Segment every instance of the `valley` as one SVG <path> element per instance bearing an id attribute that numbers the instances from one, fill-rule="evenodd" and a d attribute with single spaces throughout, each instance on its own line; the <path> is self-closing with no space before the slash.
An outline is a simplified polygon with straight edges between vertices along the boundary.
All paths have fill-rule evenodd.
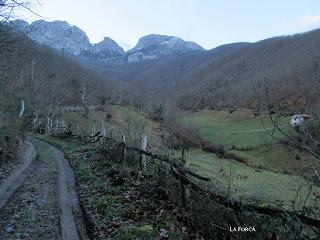
<path id="1" fill-rule="evenodd" d="M 303 152 L 296 149 L 292 146 L 279 143 L 282 139 L 280 133 L 274 133 L 278 138 L 270 137 L 269 132 L 272 127 L 267 115 L 255 116 L 251 113 L 210 110 L 205 110 L 198 112 L 188 112 L 180 113 L 182 122 L 190 126 L 200 129 L 200 138 L 222 145 L 236 155 L 248 159 L 245 164 L 232 159 L 227 159 L 199 148 L 188 149 L 186 158 L 186 166 L 193 171 L 201 176 L 210 178 L 209 186 L 219 195 L 228 195 L 231 200 L 251 204 L 261 207 L 271 207 L 275 209 L 285 209 L 291 211 L 300 211 L 304 208 L 318 208 L 319 203 L 316 196 L 320 189 L 312 183 L 313 167 L 317 164 L 317 160 Z M 130 123 L 137 131 L 144 128 L 150 139 L 147 149 L 154 153 L 168 150 L 158 147 L 162 140 L 161 136 L 166 130 L 162 127 L 155 135 L 151 128 L 159 127 L 159 123 L 151 119 L 144 113 L 132 108 L 111 105 L 92 112 L 86 117 L 78 113 L 66 113 L 56 116 L 77 124 L 80 129 L 93 129 L 103 125 L 108 129 L 108 135 L 121 142 L 122 134 L 128 123 L 128 116 L 132 116 Z M 73 143 L 66 139 L 60 139 L 56 137 L 43 137 L 49 141 L 62 147 L 67 153 L 76 168 L 80 168 L 82 181 L 87 183 L 88 179 L 94 178 L 95 171 L 102 171 L 93 166 L 78 162 L 77 152 L 82 150 L 76 150 L 77 140 Z M 175 157 L 180 157 L 182 150 L 172 149 L 171 153 Z M 285 125 L 289 121 L 289 117 L 281 117 L 281 124 Z M 219 132 L 213 130 L 220 129 L 227 124 L 226 130 Z M 245 139 L 238 135 L 245 134 Z M 131 121 L 135 118 L 139 121 Z M 108 119 L 102 116 L 109 116 Z M 77 131 L 75 127 L 72 131 Z M 101 225 L 102 221 L 97 223 Z M 89 144 L 89 148 L 93 147 Z"/>
<path id="2" fill-rule="evenodd" d="M 319 17 L 310 18 L 313 27 L 303 29 L 304 24 L 293 23 L 299 27 L 284 31 L 267 25 L 251 20 L 247 28 L 239 25 L 249 14 L 237 10 L 234 15 L 241 14 L 241 18 L 230 17 L 230 23 L 220 16 L 211 3 L 179 2 L 161 5 L 151 11 L 143 8 L 150 3 L 143 2 L 137 7 L 127 0 L 121 1 L 92 2 L 91 6 L 80 1 L 70 7 L 70 1 L 59 3 L 44 3 L 43 16 L 32 9 L 37 1 L 0 0 L 0 240 L 15 239 L 100 240 L 104 239 L 127 240 L 311 240 L 320 239 L 320 113 L 319 109 L 320 57 L 320 29 L 316 27 Z M 188 14 L 177 15 L 184 9 L 188 12 L 198 11 L 199 5 L 203 9 L 190 21 Z M 289 2 L 300 6 L 292 14 L 307 12 L 299 4 Z M 282 12 L 281 17 L 291 17 L 287 10 Z M 267 19 L 261 12 L 253 18 Z M 28 13 L 33 16 L 29 19 L 22 13 Z M 231 21 L 233 32 L 228 34 Z M 268 15 L 268 22 L 275 21 Z M 174 16 L 169 15 L 174 8 Z"/>
<path id="3" fill-rule="evenodd" d="M 204 110 L 192 113 L 188 112 L 182 113 L 181 122 L 198 130 L 201 138 L 215 144 L 221 145 L 232 153 L 247 160 L 245 164 L 232 159 L 228 159 L 206 151 L 201 148 L 192 148 L 188 150 L 186 160 L 189 167 L 203 176 L 210 177 L 213 185 L 217 187 L 219 191 L 226 192 L 231 177 L 232 186 L 229 193 L 233 197 L 248 201 L 258 201 L 262 204 L 272 204 L 291 209 L 295 197 L 301 201 L 294 204 L 303 204 L 303 200 L 312 184 L 313 168 L 317 163 L 316 159 L 303 152 L 296 149 L 292 146 L 279 143 L 283 137 L 273 129 L 267 115 L 255 116 L 251 113 L 243 112 L 236 112 Z M 163 140 L 161 136 L 166 130 L 160 127 L 157 134 L 153 129 L 159 127 L 159 123 L 151 119 L 144 113 L 129 108 L 111 105 L 103 107 L 100 111 L 93 111 L 87 119 L 76 113 L 64 113 L 61 118 L 78 125 L 80 129 L 97 129 L 103 124 L 108 130 L 108 135 L 121 141 L 121 136 L 128 123 L 135 126 L 136 131 L 143 129 L 147 132 L 150 140 L 148 147 L 152 153 L 167 151 L 158 147 Z M 288 117 L 281 117 L 279 122 L 290 130 Z M 172 154 L 180 158 L 181 150 L 171 150 Z M 318 204 L 314 196 L 309 199 L 311 205 Z M 314 186 L 311 195 L 319 191 L 318 187 Z M 108 121 L 103 117 L 107 115 L 113 116 Z M 138 140 L 141 134 L 136 134 Z M 127 116 L 132 116 L 130 121 Z M 273 132 L 272 136 L 268 135 Z M 72 131 L 76 131 L 75 127 Z"/>

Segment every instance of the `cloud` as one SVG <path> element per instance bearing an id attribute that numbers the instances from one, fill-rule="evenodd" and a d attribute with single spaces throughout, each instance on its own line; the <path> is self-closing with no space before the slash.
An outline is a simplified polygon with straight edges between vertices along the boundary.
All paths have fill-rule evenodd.
<path id="1" fill-rule="evenodd" d="M 300 23 L 300 27 L 308 29 L 306 28 L 320 27 L 320 15 L 318 16 L 305 15 L 305 16 L 301 18 Z"/>

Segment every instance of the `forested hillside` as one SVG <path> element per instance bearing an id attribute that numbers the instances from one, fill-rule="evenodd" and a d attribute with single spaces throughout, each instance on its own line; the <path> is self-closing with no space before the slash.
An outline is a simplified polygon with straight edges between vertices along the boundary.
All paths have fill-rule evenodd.
<path id="1" fill-rule="evenodd" d="M 265 94 L 265 85 L 272 93 L 272 100 L 282 107 L 291 106 L 304 106 L 316 103 L 319 82 L 320 30 L 315 30 L 310 32 L 299 34 L 268 39 L 255 43 L 240 43 L 223 46 L 198 55 L 191 55 L 176 59 L 163 59 L 156 62 L 150 67 L 137 74 L 130 80 L 140 86 L 145 85 L 150 91 L 154 90 L 157 94 L 161 93 L 164 98 L 166 92 L 174 87 L 180 107 L 187 109 L 207 106 L 211 107 L 234 106 L 252 108 L 256 107 L 259 103 L 258 95 L 261 99 Z"/>
<path id="2" fill-rule="evenodd" d="M 203 67 L 196 68 L 184 78 L 184 87 L 193 89 L 187 94 L 182 90 L 181 92 L 184 97 L 181 101 L 181 105 L 187 107 L 193 106 L 201 99 L 193 96 L 202 96 L 203 104 L 209 106 L 226 106 L 239 105 L 245 107 L 255 107 L 258 103 L 257 95 L 262 95 L 266 83 L 271 92 L 273 101 L 283 106 L 297 106 L 308 105 L 316 103 L 316 98 L 318 94 L 319 74 L 320 38 L 320 30 L 315 30 L 310 32 L 288 36 L 278 37 L 261 41 L 247 46 Z"/>
<path id="3" fill-rule="evenodd" d="M 172 95 L 180 108 L 185 109 L 195 108 L 236 106 L 250 108 L 255 108 L 261 103 L 266 87 L 272 92 L 272 101 L 276 101 L 279 107 L 299 107 L 316 103 L 317 89 L 313 87 L 318 84 L 320 45 L 319 30 L 288 36 L 282 36 L 268 39 L 253 43 L 233 43 L 220 46 L 211 50 L 205 51 L 198 45 L 173 37 L 153 34 L 141 38 L 134 48 L 126 52 L 122 50 L 120 55 L 111 55 L 120 48 L 112 39 L 107 38 L 98 45 L 91 45 L 86 35 L 82 30 L 63 21 L 48 22 L 44 21 L 36 21 L 29 26 L 25 21 L 14 21 L 10 26 L 21 30 L 35 41 L 58 50 L 64 55 L 68 55 L 94 71 L 108 79 L 114 79 L 117 85 L 126 89 L 122 95 L 122 100 L 149 108 L 154 105 L 164 104 L 163 99 Z M 61 44 L 52 38 L 55 33 L 63 39 Z M 77 43 L 79 36 L 84 39 L 84 43 Z M 138 92 L 143 88 L 146 95 L 142 96 Z"/>
<path id="4" fill-rule="evenodd" d="M 309 106 L 316 103 L 319 82 L 320 30 L 288 36 L 277 37 L 260 41 L 255 43 L 236 43 L 224 45 L 205 52 L 191 53 L 180 56 L 168 57 L 131 64 L 120 65 L 96 64 L 96 68 L 110 76 L 114 76 L 118 81 L 127 83 L 129 94 L 137 104 L 147 103 L 138 93 L 140 88 L 146 89 L 145 96 L 151 96 L 156 101 L 148 100 L 149 105 L 156 104 L 173 92 L 180 107 L 184 109 L 210 107 L 235 107 L 256 108 L 265 96 L 266 86 L 272 93 L 272 101 L 277 103 L 278 107 L 298 107 Z"/>
<path id="5" fill-rule="evenodd" d="M 9 112 L 17 114 L 20 107 L 20 102 L 24 101 L 28 112 L 32 113 L 36 112 L 50 114 L 56 109 L 61 106 L 82 106 L 99 104 L 119 97 L 119 92 L 116 84 L 111 78 L 107 78 L 101 74 L 86 67 L 80 63 L 63 53 L 59 53 L 47 47 L 38 44 L 30 40 L 26 37 L 1 25 L 1 42 L 3 45 L 1 50 L 0 67 L 0 85 L 1 107 L 0 112 Z M 104 90 L 109 89 L 109 91 Z"/>

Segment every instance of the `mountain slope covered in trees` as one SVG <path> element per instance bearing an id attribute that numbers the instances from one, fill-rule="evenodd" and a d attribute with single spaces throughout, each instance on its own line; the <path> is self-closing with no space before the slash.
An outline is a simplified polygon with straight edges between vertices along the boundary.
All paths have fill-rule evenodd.
<path id="1" fill-rule="evenodd" d="M 224 106 L 235 107 L 257 107 L 265 96 L 266 86 L 272 94 L 271 99 L 282 107 L 291 106 L 302 106 L 315 104 L 319 86 L 320 75 L 320 29 L 305 33 L 268 39 L 254 43 L 241 43 L 225 45 L 197 55 L 190 55 L 176 59 L 162 59 L 133 77 L 130 81 L 141 87 L 142 85 L 158 94 L 163 98 L 170 89 L 175 88 L 175 95 L 178 100 L 180 107 L 187 109 L 207 106 L 214 107 Z"/>
<path id="2" fill-rule="evenodd" d="M 230 106 L 239 105 L 247 107 L 253 107 L 257 105 L 259 100 L 257 97 L 265 95 L 266 86 L 272 94 L 271 97 L 273 101 L 285 106 L 299 106 L 316 103 L 316 98 L 318 94 L 319 83 L 320 43 L 320 30 L 315 30 L 306 33 L 268 39 L 248 45 L 221 58 L 217 61 L 209 62 L 204 66 L 198 66 L 188 73 L 183 79 L 185 89 L 192 89 L 188 91 L 181 90 L 181 105 L 185 107 L 190 107 L 195 105 L 198 101 L 207 106 L 221 106 L 226 105 Z"/>
<path id="3" fill-rule="evenodd" d="M 267 88 L 272 92 L 272 100 L 282 107 L 311 105 L 316 103 L 319 81 L 320 37 L 320 29 L 309 32 L 288 36 L 271 38 L 254 43 L 235 43 L 223 45 L 208 51 L 206 51 L 195 43 L 183 41 L 179 38 L 153 34 L 140 39 L 136 47 L 126 53 L 111 39 L 107 38 L 102 42 L 91 47 L 89 41 L 85 41 L 88 46 L 83 46 L 78 54 L 72 54 L 72 49 L 66 51 L 71 53 L 70 57 L 80 61 L 80 65 L 84 65 L 106 78 L 115 80 L 115 84 L 125 89 L 121 94 L 121 99 L 148 108 L 154 105 L 163 105 L 165 100 L 170 94 L 182 109 L 225 106 L 234 107 L 258 107 L 263 99 Z M 63 22 L 56 22 L 48 23 L 44 21 L 32 23 L 30 26 L 19 21 L 14 23 L 18 25 L 29 26 L 32 38 L 39 42 L 34 31 L 36 25 L 46 24 L 51 27 L 65 26 L 58 31 L 60 36 L 54 36 L 54 32 L 49 36 L 58 38 L 69 39 L 72 32 L 76 32 L 86 37 L 85 33 L 76 27 Z M 67 46 L 77 47 L 71 43 Z M 142 90 L 145 94 L 141 95 Z"/>
<path id="4" fill-rule="evenodd" d="M 97 104 L 112 98 L 117 98 L 115 89 L 117 85 L 113 80 L 104 76 L 93 70 L 86 67 L 77 61 L 69 57 L 62 53 L 58 53 L 50 48 L 40 45 L 30 40 L 21 34 L 15 33 L 1 25 L 1 37 L 2 43 L 6 42 L 1 51 L 2 55 L 0 59 L 0 85 L 1 107 L 0 112 L 5 112 L 9 111 L 18 113 L 18 108 L 22 99 L 26 102 L 26 109 L 32 112 L 45 112 L 49 114 L 56 108 L 67 105 L 84 105 Z M 105 89 L 110 89 L 110 91 L 105 91 Z"/>

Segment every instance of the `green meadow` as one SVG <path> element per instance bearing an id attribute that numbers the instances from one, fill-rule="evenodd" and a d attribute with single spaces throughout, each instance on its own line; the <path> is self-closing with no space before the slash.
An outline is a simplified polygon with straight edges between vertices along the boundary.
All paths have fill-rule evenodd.
<path id="1" fill-rule="evenodd" d="M 320 190 L 317 186 L 312 186 L 310 182 L 306 180 L 305 176 L 310 175 L 315 159 L 291 146 L 285 145 L 278 142 L 286 137 L 279 130 L 275 129 L 268 115 L 255 116 L 251 113 L 245 112 L 236 112 L 230 113 L 226 111 L 203 110 L 199 112 L 187 113 L 181 118 L 182 123 L 191 128 L 197 129 L 200 137 L 215 144 L 224 146 L 226 150 L 249 160 L 247 165 L 231 160 L 220 158 L 214 154 L 205 152 L 199 149 L 194 149 L 190 151 L 186 161 L 190 167 L 201 175 L 210 177 L 214 186 L 225 193 L 234 198 L 249 201 L 253 200 L 265 204 L 279 204 L 289 209 L 293 207 L 293 201 L 295 209 L 303 206 L 305 200 L 308 206 L 313 206 L 317 203 L 312 195 L 312 193 Z M 290 134 L 295 134 L 289 123 L 291 117 L 281 117 L 273 115 L 273 117 L 282 130 Z M 310 191 L 311 195 L 307 195 Z"/>
<path id="2" fill-rule="evenodd" d="M 314 197 L 311 193 L 320 191 L 319 187 L 313 185 L 301 176 L 297 175 L 290 175 L 251 167 L 235 161 L 219 158 L 214 154 L 204 152 L 198 149 L 192 149 L 187 156 L 187 164 L 200 175 L 210 177 L 213 187 L 224 194 L 228 194 L 231 198 L 248 202 L 257 202 L 262 205 L 270 205 L 275 206 L 280 205 L 290 210 L 293 209 L 293 202 L 296 209 L 301 209 L 306 200 L 306 206 L 318 206 L 319 202 Z"/>
<path id="3" fill-rule="evenodd" d="M 198 112 L 189 114 L 182 118 L 182 122 L 191 127 L 198 129 L 200 134 L 203 139 L 210 141 L 213 143 L 229 146 L 246 147 L 250 147 L 274 142 L 276 138 L 280 140 L 283 136 L 278 130 L 274 128 L 272 123 L 268 115 L 255 116 L 251 113 L 243 112 L 236 112 L 230 113 L 227 111 L 222 111 L 205 110 Z M 274 116 L 274 118 L 282 129 L 286 131 L 290 129 L 289 123 L 290 117 L 280 117 Z"/>
<path id="4" fill-rule="evenodd" d="M 313 159 L 304 153 L 299 151 L 293 147 L 287 146 L 279 143 L 278 141 L 286 138 L 278 129 L 274 128 L 272 123 L 268 115 L 255 116 L 251 113 L 238 111 L 231 113 L 225 111 L 203 110 L 203 111 L 192 113 L 188 113 L 180 120 L 187 126 L 194 129 L 197 129 L 201 138 L 218 145 L 223 145 L 227 149 L 234 149 L 230 151 L 240 156 L 245 157 L 249 160 L 248 164 L 253 167 L 284 173 L 299 173 L 310 165 Z M 290 134 L 295 134 L 289 123 L 290 117 L 281 117 L 274 115 L 273 118 L 281 129 Z"/>

